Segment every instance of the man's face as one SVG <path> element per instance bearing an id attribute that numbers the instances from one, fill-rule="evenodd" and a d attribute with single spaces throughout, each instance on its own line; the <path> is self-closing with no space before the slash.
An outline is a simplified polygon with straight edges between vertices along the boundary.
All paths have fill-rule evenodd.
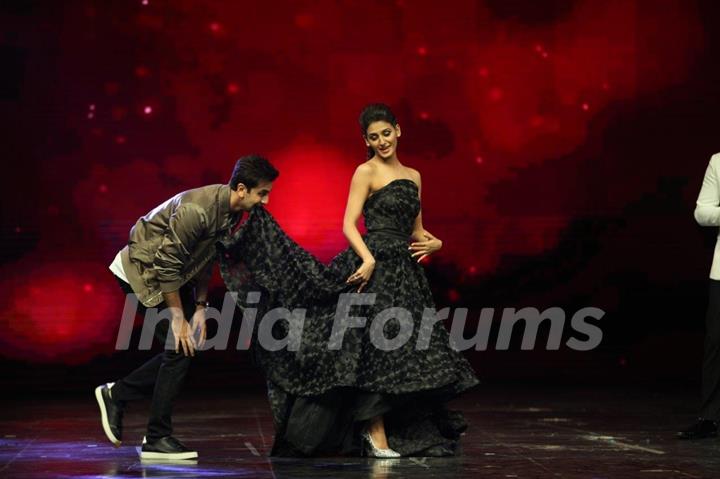
<path id="1" fill-rule="evenodd" d="M 240 199 L 239 205 L 241 210 L 248 211 L 256 205 L 260 203 L 264 205 L 268 204 L 269 200 L 270 192 L 272 188 L 272 182 L 261 181 L 257 186 L 249 190 L 242 184 L 238 184 L 237 192 Z"/>

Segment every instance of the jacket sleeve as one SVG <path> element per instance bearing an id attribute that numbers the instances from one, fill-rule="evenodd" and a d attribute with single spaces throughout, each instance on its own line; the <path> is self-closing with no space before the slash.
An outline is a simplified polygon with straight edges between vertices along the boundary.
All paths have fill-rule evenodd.
<path id="1" fill-rule="evenodd" d="M 720 161 L 720 155 L 714 155 L 711 159 L 706 170 L 701 189 L 698 197 L 694 214 L 695 220 L 702 226 L 720 226 L 720 186 L 718 182 L 717 162 Z"/>
<path id="2" fill-rule="evenodd" d="M 196 244 L 206 233 L 207 225 L 204 210 L 194 204 L 185 204 L 179 206 L 170 217 L 167 229 L 154 258 L 154 266 L 160 286 L 161 292 L 170 292 L 178 290 L 182 282 L 181 273 L 184 267 L 189 261 Z"/>

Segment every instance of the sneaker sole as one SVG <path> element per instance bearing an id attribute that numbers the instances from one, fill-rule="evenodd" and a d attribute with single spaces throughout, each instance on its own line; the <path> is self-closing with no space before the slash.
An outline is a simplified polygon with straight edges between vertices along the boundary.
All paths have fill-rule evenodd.
<path id="1" fill-rule="evenodd" d="M 101 421 L 104 432 L 109 441 L 116 447 L 120 447 L 121 441 L 117 439 L 111 431 L 108 419 L 107 412 L 102 396 L 102 388 L 105 386 L 98 386 L 95 390 L 95 395 L 101 414 Z"/>
<path id="2" fill-rule="evenodd" d="M 198 465 L 198 458 L 192 459 L 152 459 L 140 458 L 140 463 L 144 465 Z"/>
<path id="3" fill-rule="evenodd" d="M 172 453 L 152 452 L 140 451 L 140 459 L 159 460 L 179 460 L 194 459 L 198 458 L 198 453 L 194 451 L 185 452 L 179 453 Z"/>

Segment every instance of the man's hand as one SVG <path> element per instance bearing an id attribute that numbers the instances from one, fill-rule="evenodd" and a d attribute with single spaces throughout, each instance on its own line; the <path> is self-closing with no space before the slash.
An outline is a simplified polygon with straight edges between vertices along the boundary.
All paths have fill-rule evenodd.
<path id="1" fill-rule="evenodd" d="M 204 347 L 206 339 L 206 314 L 204 306 L 198 306 L 193 316 L 191 323 L 191 332 L 193 339 L 197 331 L 199 331 L 199 338 L 197 342 L 197 348 L 201 350 Z"/>
<path id="2" fill-rule="evenodd" d="M 192 329 L 191 327 L 182 315 L 174 315 L 171 321 L 171 327 L 175 342 L 175 349 L 176 353 L 180 353 L 180 347 L 182 347 L 183 353 L 186 356 L 194 356 L 195 348 L 196 347 L 194 338 L 192 336 Z"/>

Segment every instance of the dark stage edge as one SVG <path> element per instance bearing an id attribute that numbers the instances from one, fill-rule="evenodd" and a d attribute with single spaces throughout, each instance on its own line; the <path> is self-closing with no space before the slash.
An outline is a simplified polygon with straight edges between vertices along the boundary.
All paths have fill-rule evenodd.
<path id="1" fill-rule="evenodd" d="M 136 449 L 144 433 L 144 413 L 149 404 L 136 403 L 126 416 L 125 445 L 116 449 L 104 440 L 91 387 L 85 397 L 57 398 L 47 394 L 19 400 L 5 400 L 0 403 L 0 477 L 27 478 L 170 477 L 309 478 L 313 477 L 376 478 L 410 477 L 417 479 L 433 477 L 564 478 L 720 478 L 720 439 L 687 442 L 674 439 L 674 431 L 692 421 L 696 397 L 689 393 L 588 389 L 482 388 L 453 403 L 465 412 L 472 425 L 462 440 L 462 456 L 451 458 L 403 458 L 396 460 L 379 460 L 349 457 L 300 459 L 266 457 L 272 440 L 272 420 L 263 393 L 195 394 L 181 398 L 176 408 L 175 424 L 178 437 L 200 451 L 198 463 L 141 463 Z"/>

